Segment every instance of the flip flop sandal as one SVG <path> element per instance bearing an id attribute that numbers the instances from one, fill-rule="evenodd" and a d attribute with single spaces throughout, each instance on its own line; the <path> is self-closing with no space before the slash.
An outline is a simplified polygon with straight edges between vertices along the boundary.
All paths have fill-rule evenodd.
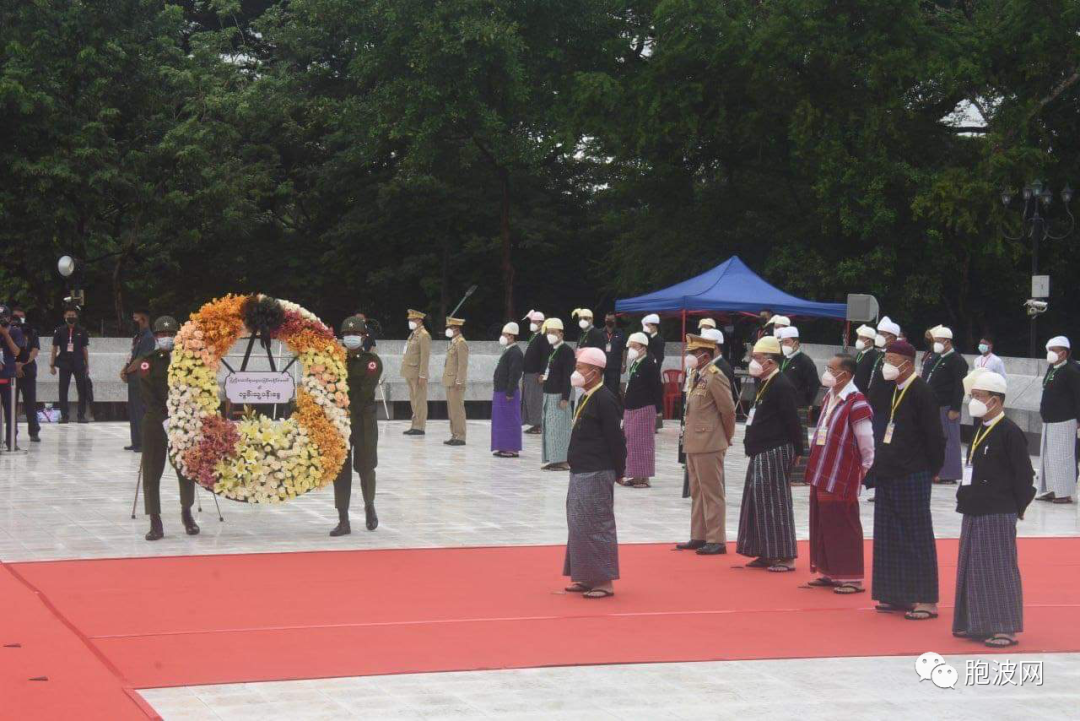
<path id="1" fill-rule="evenodd" d="M 756 559 L 746 563 L 743 567 L 750 568 L 768 568 L 771 564 L 763 559 Z"/>
<path id="2" fill-rule="evenodd" d="M 583 593 L 583 597 L 589 599 L 597 599 L 610 597 L 614 597 L 614 592 L 601 589 L 592 589 Z"/>
<path id="3" fill-rule="evenodd" d="M 571 593 L 584 593 L 590 590 L 590 587 L 584 585 L 579 583 L 573 583 L 572 585 L 565 588 L 564 591 Z"/>
<path id="4" fill-rule="evenodd" d="M 909 610 L 903 615 L 906 620 L 918 621 L 930 620 L 938 618 L 939 613 L 930 611 L 923 609 L 917 610 Z"/>
<path id="5" fill-rule="evenodd" d="M 833 590 L 833 592 L 839 595 L 852 595 L 865 592 L 865 588 L 851 584 L 843 584 L 836 586 Z"/>
<path id="6" fill-rule="evenodd" d="M 781 564 L 775 564 L 767 567 L 768 572 L 779 573 L 792 572 L 796 570 L 795 567 Z"/>
<path id="7" fill-rule="evenodd" d="M 1072 497 L 1066 498 L 1056 498 L 1052 500 L 1052 503 L 1057 504 L 1072 504 L 1073 502 Z"/>
<path id="8" fill-rule="evenodd" d="M 993 648 L 1003 648 L 1018 645 L 1018 641 L 1001 635 L 996 635 L 984 640 L 984 645 Z"/>
<path id="9" fill-rule="evenodd" d="M 1036 497 L 1034 500 L 1038 501 L 1047 502 L 1055 502 L 1055 496 L 1051 495 L 1045 495 L 1040 497 Z"/>
<path id="10" fill-rule="evenodd" d="M 629 485 L 634 488 L 651 488 L 651 483 L 646 479 L 639 479 L 630 483 Z"/>
<path id="11" fill-rule="evenodd" d="M 817 578 L 808 582 L 807 585 L 813 587 L 835 587 L 841 585 L 831 580 L 824 578 Z"/>
<path id="12" fill-rule="evenodd" d="M 886 613 L 897 612 L 906 612 L 910 610 L 909 608 L 904 606 L 886 603 L 880 603 L 875 606 L 875 611 Z"/>
<path id="13" fill-rule="evenodd" d="M 493 455 L 500 458 L 518 458 L 519 454 L 515 453 L 501 452 L 497 452 Z"/>
<path id="14" fill-rule="evenodd" d="M 975 641 L 982 642 L 986 640 L 986 635 L 976 634 L 969 634 L 962 632 L 953 632 L 952 635 L 956 638 Z"/>

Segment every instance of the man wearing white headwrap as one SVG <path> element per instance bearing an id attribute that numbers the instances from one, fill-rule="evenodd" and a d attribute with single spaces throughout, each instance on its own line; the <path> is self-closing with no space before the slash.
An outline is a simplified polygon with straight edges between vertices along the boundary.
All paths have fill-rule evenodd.
<path id="1" fill-rule="evenodd" d="M 517 323 L 509 322 L 504 325 L 499 341 L 504 348 L 495 369 L 493 379 L 492 418 L 491 429 L 491 450 L 496 457 L 507 458 L 517 458 L 522 447 L 520 382 L 524 359 L 523 354 L 517 343 L 519 328 Z"/>
<path id="2" fill-rule="evenodd" d="M 798 328 L 793 326 L 782 326 L 777 328 L 777 335 L 784 358 L 780 370 L 793 384 L 797 392 L 799 419 L 805 434 L 808 427 L 812 408 L 821 385 L 814 361 L 801 351 Z M 795 459 L 790 478 L 792 484 L 800 486 L 807 485 L 805 478 L 806 463 L 810 448 L 804 444 L 804 451 Z"/>
<path id="3" fill-rule="evenodd" d="M 577 318 L 580 331 L 576 347 L 576 351 L 585 348 L 599 348 L 603 349 L 605 345 L 603 331 L 595 327 L 593 313 L 590 309 L 584 308 L 577 308 L 572 311 L 572 317 Z"/>
<path id="4" fill-rule="evenodd" d="M 656 313 L 646 315 L 642 320 L 643 331 L 649 336 L 649 351 L 657 365 L 660 372 L 660 380 L 659 393 L 663 395 L 663 368 L 665 357 L 665 341 L 659 332 L 660 324 L 660 318 Z M 663 412 L 662 408 L 657 411 L 656 426 L 657 431 L 662 427 Z"/>
<path id="5" fill-rule="evenodd" d="M 962 476 L 960 425 L 961 411 L 964 396 L 963 381 L 968 371 L 967 361 L 953 349 L 953 333 L 948 327 L 939 326 L 931 330 L 934 357 L 923 377 L 937 398 L 940 409 L 941 423 L 947 439 L 944 463 L 934 478 L 936 483 L 955 484 Z"/>
<path id="6" fill-rule="evenodd" d="M 663 406 L 663 398 L 660 392 L 659 371 L 654 359 L 648 353 L 648 337 L 642 331 L 631 335 L 628 341 L 629 376 L 624 401 L 623 426 L 625 432 L 628 455 L 626 468 L 628 485 L 638 488 L 650 487 L 650 478 L 655 475 L 655 424 L 656 414 Z"/>
<path id="7" fill-rule="evenodd" d="M 544 380 L 544 412 L 542 434 L 542 469 L 551 471 L 568 470 L 567 454 L 572 428 L 572 413 L 570 407 L 570 398 L 572 389 L 571 378 L 575 364 L 575 353 L 564 341 L 564 327 L 560 318 L 548 318 L 542 327 L 551 348 L 545 365 Z"/>
<path id="8" fill-rule="evenodd" d="M 870 391 L 883 363 L 884 353 L 875 347 L 876 330 L 871 326 L 865 324 L 858 327 L 856 331 L 857 337 L 855 345 L 857 370 L 853 381 L 857 389 L 869 399 Z"/>
<path id="9" fill-rule="evenodd" d="M 977 426 L 967 454 L 963 480 L 957 491 L 957 511 L 963 515 L 957 571 L 953 626 L 953 635 L 982 641 L 991 648 L 1016 645 L 1016 634 L 1023 631 L 1022 584 L 1017 560 L 1016 525 L 1035 495 L 1032 469 L 1024 432 L 1003 414 L 1008 382 L 1002 376 L 984 369 L 977 369 L 963 380 L 970 392 L 969 412 Z"/>
<path id="10" fill-rule="evenodd" d="M 1078 426 L 1080 419 L 1080 367 L 1071 357 L 1071 345 L 1069 339 L 1058 335 L 1046 344 L 1048 368 L 1043 379 L 1043 391 L 1040 404 L 1040 415 L 1043 422 L 1040 455 L 1037 500 L 1065 504 L 1072 503 L 1077 481 L 1077 441 L 1080 437 Z"/>
<path id="11" fill-rule="evenodd" d="M 571 381 L 574 386 L 584 389 L 584 394 L 575 411 L 568 453 L 570 474 L 566 503 L 568 534 L 563 574 L 573 582 L 566 590 L 573 593 L 582 593 L 585 598 L 596 599 L 614 596 L 613 581 L 619 578 L 618 545 L 613 503 L 614 483 L 624 483 L 627 450 L 620 425 L 621 417 L 619 400 L 603 383 L 603 371 L 607 363 L 604 349 L 588 348 L 578 352 Z"/>
<path id="12" fill-rule="evenodd" d="M 524 353 L 522 384 L 522 411 L 523 421 L 530 426 L 524 433 L 531 434 L 540 434 L 543 420 L 543 379 L 550 350 L 550 346 L 541 326 L 545 319 L 544 314 L 532 309 L 524 318 L 529 324 L 529 329 L 532 334 Z"/>

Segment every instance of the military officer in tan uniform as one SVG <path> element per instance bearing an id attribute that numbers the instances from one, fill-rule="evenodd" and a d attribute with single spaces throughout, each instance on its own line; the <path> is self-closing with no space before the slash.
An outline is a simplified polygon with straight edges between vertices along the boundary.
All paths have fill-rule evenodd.
<path id="1" fill-rule="evenodd" d="M 465 321 L 457 318 L 446 317 L 446 335 L 449 340 L 442 380 L 447 399 L 448 414 L 450 421 L 451 438 L 443 443 L 452 446 L 465 446 L 466 432 L 466 418 L 464 401 L 468 372 L 468 360 L 469 356 L 468 345 L 461 333 Z"/>
<path id="2" fill-rule="evenodd" d="M 405 435 L 423 436 L 425 432 L 428 409 L 427 403 L 428 395 L 427 387 L 430 355 L 431 337 L 424 325 L 425 313 L 410 309 L 408 313 L 408 321 L 411 332 L 407 340 L 401 364 L 401 376 L 408 382 L 412 415 L 410 429 L 404 432 Z"/>
<path id="3" fill-rule="evenodd" d="M 677 544 L 679 550 L 695 550 L 698 555 L 726 554 L 724 458 L 735 432 L 735 407 L 729 379 L 719 368 L 711 364 L 717 348 L 715 341 L 696 335 L 688 335 L 685 363 L 688 373 L 694 373 L 687 397 L 683 446 L 686 455 L 692 504 L 691 515 L 691 541 Z"/>

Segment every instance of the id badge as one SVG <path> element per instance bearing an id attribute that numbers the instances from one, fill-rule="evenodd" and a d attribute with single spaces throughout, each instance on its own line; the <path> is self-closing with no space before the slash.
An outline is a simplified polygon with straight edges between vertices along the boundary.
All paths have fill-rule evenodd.
<path id="1" fill-rule="evenodd" d="M 895 427 L 895 423 L 891 422 L 887 425 L 883 440 L 883 444 L 891 444 L 892 439 Z"/>
<path id="2" fill-rule="evenodd" d="M 757 408 L 752 408 L 747 415 L 746 424 L 748 427 L 752 425 L 754 416 Z"/>
<path id="3" fill-rule="evenodd" d="M 546 382 L 548 379 L 548 373 L 544 373 L 541 378 L 542 381 Z"/>
<path id="4" fill-rule="evenodd" d="M 816 445 L 821 446 L 826 445 L 827 427 L 822 426 L 817 429 L 816 438 Z"/>
<path id="5" fill-rule="evenodd" d="M 961 483 L 962 486 L 966 486 L 971 485 L 972 481 L 973 468 L 970 463 L 965 463 L 963 469 L 963 473 Z"/>
<path id="6" fill-rule="evenodd" d="M 612 346 L 610 342 L 606 344 L 606 352 L 609 353 L 612 351 Z"/>
<path id="7" fill-rule="evenodd" d="M 74 343 L 70 341 L 67 345 L 67 352 L 69 353 L 73 353 L 74 351 Z"/>

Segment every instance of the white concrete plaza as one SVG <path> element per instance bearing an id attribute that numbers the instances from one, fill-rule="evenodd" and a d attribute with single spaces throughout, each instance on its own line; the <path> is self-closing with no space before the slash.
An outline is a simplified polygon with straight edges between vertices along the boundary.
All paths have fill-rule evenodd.
<path id="1" fill-rule="evenodd" d="M 0 561 L 387 548 L 552 544 L 565 542 L 565 473 L 540 472 L 538 436 L 525 436 L 525 450 L 517 461 L 491 457 L 487 421 L 470 421 L 467 447 L 446 448 L 447 422 L 430 422 L 426 438 L 402 437 L 406 422 L 380 422 L 377 506 L 382 524 L 374 534 L 365 531 L 358 487 L 355 491 L 353 535 L 333 540 L 326 535 L 336 522 L 332 491 L 327 488 L 281 506 L 261 507 L 220 500 L 225 522 L 218 522 L 211 494 L 202 492 L 201 536 L 185 537 L 180 526 L 176 485 L 169 470 L 162 484 L 166 539 L 153 544 L 142 540 L 148 524 L 139 507 L 135 521 L 130 518 L 139 457 L 122 449 L 128 438 L 127 424 L 45 426 L 40 444 L 23 443 L 26 454 L 0 455 Z M 142 694 L 166 719 L 451 718 L 546 718 L 646 719 L 763 717 L 774 718 L 1074 718 L 1080 705 L 1080 654 L 1028 655 L 1022 644 L 1009 659 L 1045 662 L 1043 686 L 963 687 L 965 658 L 948 659 L 962 674 L 957 690 L 942 690 L 918 681 L 911 658 L 825 659 L 659 664 L 452 673 L 231 685 L 146 691 Z M 658 436 L 658 474 L 651 490 L 617 488 L 616 509 L 620 543 L 673 542 L 687 539 L 689 500 L 681 498 L 682 470 L 676 462 L 677 425 L 669 422 Z M 1035 503 L 1018 529 L 1022 536 L 1079 536 L 1079 507 Z M 737 441 L 726 462 L 729 540 L 734 540 L 745 468 L 740 425 Z M 961 520 L 954 510 L 955 487 L 934 487 L 933 508 L 937 537 L 957 537 Z M 794 489 L 799 538 L 808 536 L 807 490 Z M 873 505 L 863 503 L 863 519 L 868 536 L 872 528 Z M 939 622 L 943 634 L 948 634 L 948 620 Z"/>

